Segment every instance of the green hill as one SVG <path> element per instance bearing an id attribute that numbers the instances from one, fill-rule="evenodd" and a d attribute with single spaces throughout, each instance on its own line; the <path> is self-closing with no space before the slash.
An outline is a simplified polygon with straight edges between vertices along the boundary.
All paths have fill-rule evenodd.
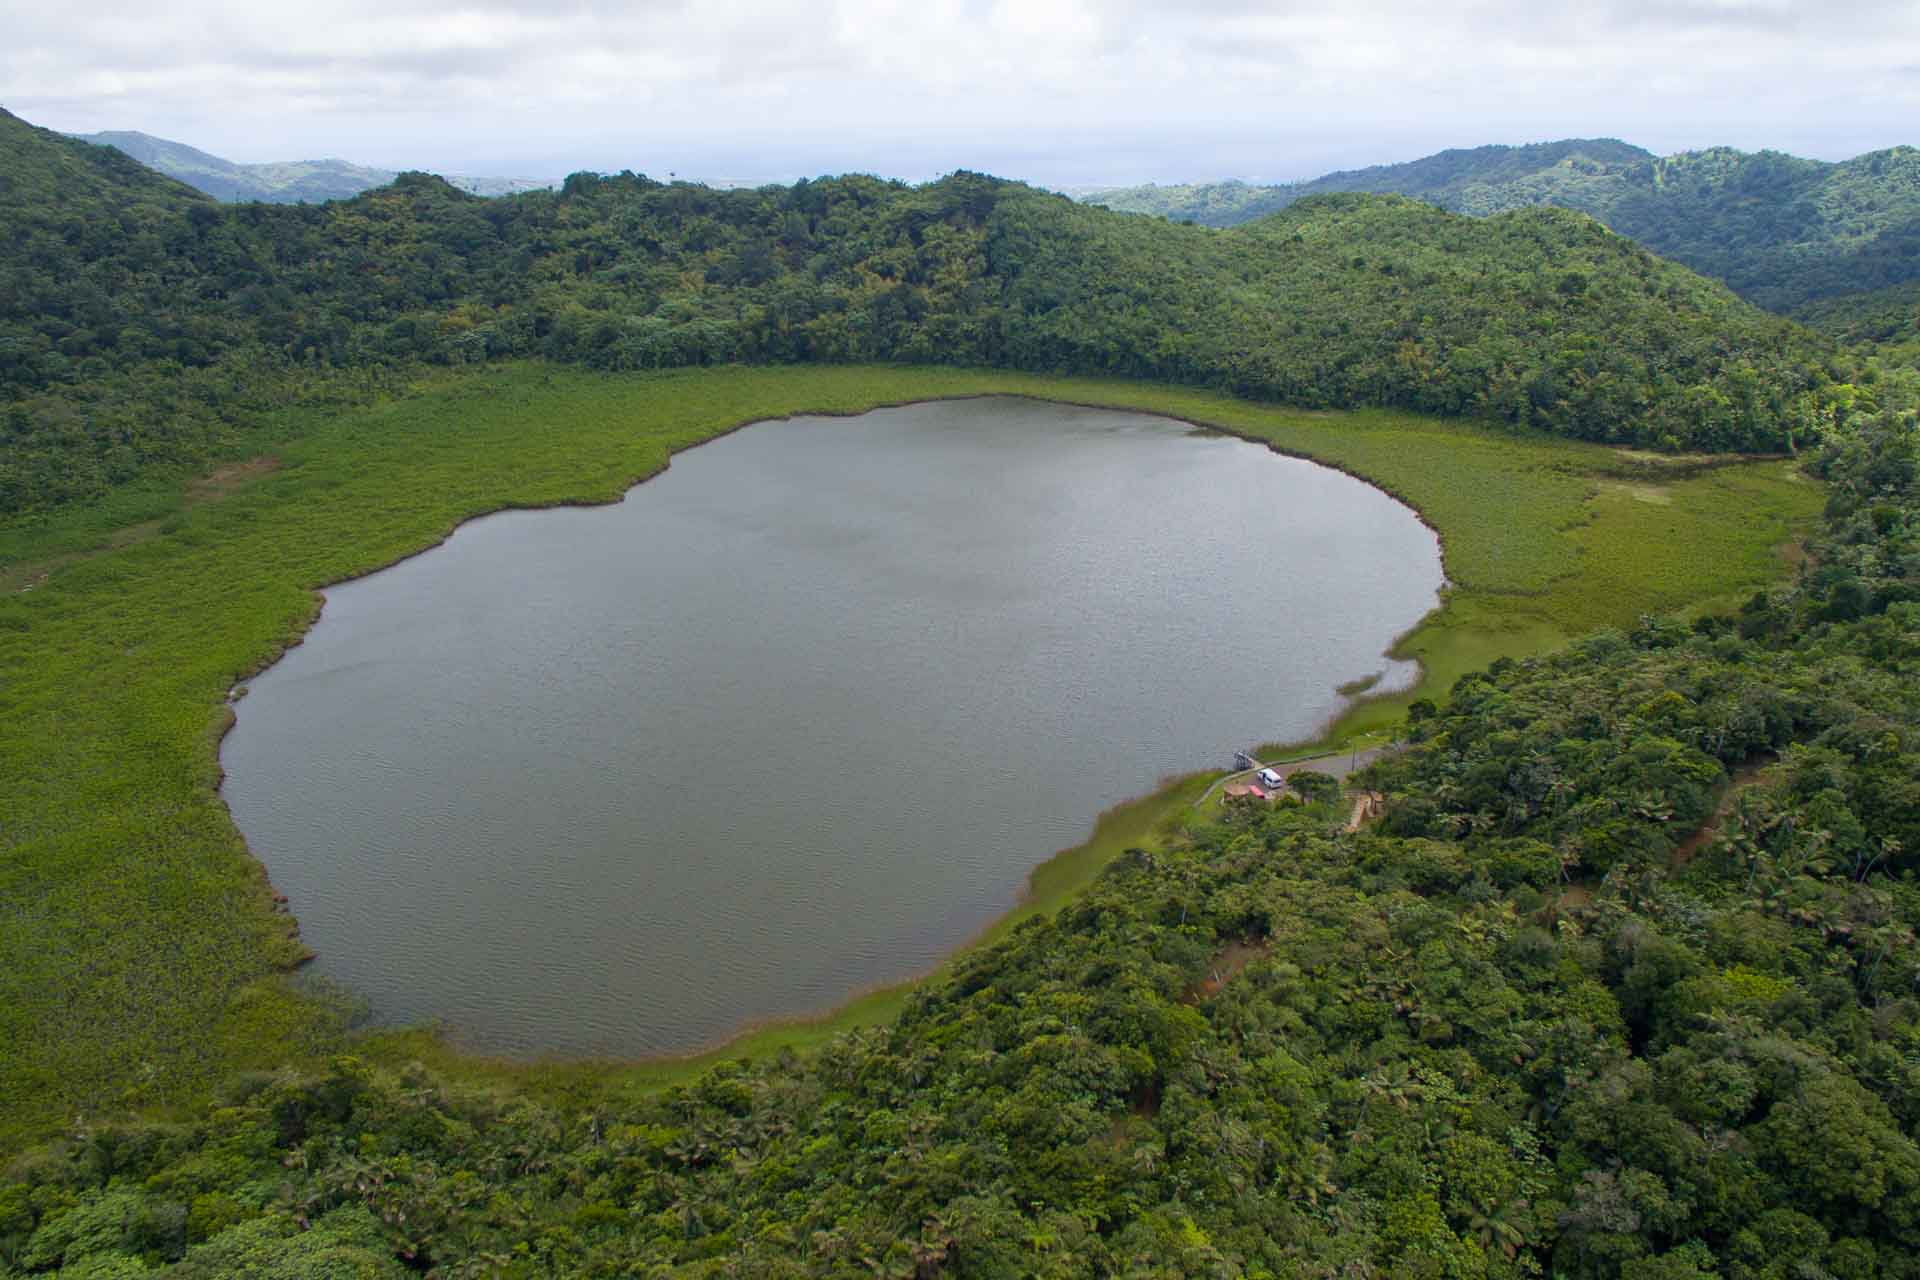
<path id="1" fill-rule="evenodd" d="M 1366 191 L 1405 194 L 1453 211 L 1482 216 L 1540 204 L 1583 211 L 1660 254 L 1727 283 L 1743 296 L 1771 310 L 1797 315 L 1819 301 L 1884 289 L 1920 277 L 1920 151 L 1902 146 L 1833 164 L 1767 151 L 1752 154 L 1721 147 L 1662 158 L 1613 139 L 1448 151 L 1409 163 L 1343 172 L 1283 187 L 1231 183 L 1116 189 L 1084 194 L 1086 202 L 1218 227 L 1237 226 L 1319 193 Z"/>
<path id="2" fill-rule="evenodd" d="M 1481 215 L 1561 201 L 1548 198 L 1545 192 L 1587 184 L 1610 188 L 1620 172 L 1655 159 L 1652 153 L 1612 139 L 1589 139 L 1517 146 L 1494 146 L 1450 150 L 1410 162 L 1337 172 L 1313 180 L 1281 185 L 1260 185 L 1237 182 L 1104 189 L 1081 193 L 1081 200 L 1126 212 L 1143 212 L 1214 227 L 1233 227 L 1275 212 L 1313 195 L 1356 192 L 1406 195 L 1453 211 Z"/>
<path id="3" fill-rule="evenodd" d="M 52 132 L 35 128 L 0 111 L 0 156 L 6 161 L 0 169 L 0 215 L 15 238 L 43 235 L 71 238 L 79 221 L 103 212 L 120 220 L 115 231 L 131 236 L 144 230 L 137 220 L 144 218 L 156 222 L 207 202 L 198 192 L 113 149 L 74 145 Z"/>
<path id="4" fill-rule="evenodd" d="M 650 1089 L 645 1067 L 476 1064 L 404 1037 L 317 1062 L 342 1042 L 290 1017 L 235 935 L 239 898 L 177 888 L 245 855 L 221 829 L 205 767 L 183 787 L 163 741 L 205 738 L 181 671 L 302 597 L 265 584 L 372 552 L 349 508 L 378 497 L 380 520 L 413 518 L 412 504 L 349 481 L 363 428 L 298 461 L 333 497 L 286 486 L 181 527 L 180 538 L 0 605 L 0 650 L 38 675 L 7 738 L 73 733 L 42 705 L 108 702 L 78 718 L 118 729 L 84 778 L 31 758 L 13 789 L 94 795 L 109 812 L 12 810 L 60 861 L 15 873 L 7 1052 L 23 1065 L 13 1104 L 45 1110 L 77 1080 L 110 1083 L 47 1143 L 0 1165 L 0 1276 L 692 1276 L 841 1277 L 1383 1276 L 1590 1280 L 1909 1280 L 1920 1252 L 1920 672 L 1920 504 L 1911 406 L 1838 434 L 1815 462 L 1832 496 L 1809 574 L 1690 624 L 1649 617 L 1552 655 L 1497 662 L 1409 712 L 1410 751 L 1372 767 L 1385 817 L 1356 832 L 1333 778 L 1295 776 L 1306 803 L 1235 808 L 1140 834 L 1083 893 L 955 959 L 884 1020 L 805 1049 L 722 1060 Z M 494 378 L 442 410 L 427 450 L 452 489 L 544 429 L 526 386 Z M 142 1117 L 111 1114 L 169 1097 L 167 1070 L 219 1070 L 240 1043 L 272 1070 L 227 1071 L 192 1103 Z M 195 1008 L 182 1001 L 180 974 L 226 961 L 238 991 Z M 134 717 L 117 681 L 51 679 L 54 663 L 129 672 L 152 700 Z M 200 841 L 155 869 L 145 834 Z M 209 927 L 156 929 L 162 909 Z"/>
<path id="5" fill-rule="evenodd" d="M 329 206 L 221 205 L 122 156 L 0 117 L 0 475 L 16 546 L 43 532 L 81 539 L 0 594 L 0 1278 L 307 1276 L 1455 1277 L 1464 1280 L 1908 1280 L 1920 1274 L 1920 436 L 1910 380 L 1837 385 L 1821 340 L 1568 210 L 1530 208 L 1474 220 L 1398 196 L 1324 195 L 1227 233 L 1124 216 L 969 173 L 917 188 L 853 177 L 743 193 L 580 174 L 561 190 L 482 202 L 422 174 Z M 1295 775 L 1297 803 L 1185 811 L 1192 787 L 1107 835 L 1114 857 L 1085 890 L 968 950 L 858 1029 L 701 1065 L 503 1064 L 462 1057 L 430 1035 L 350 1035 L 350 1002 L 285 980 L 303 949 L 215 790 L 230 689 L 312 622 L 317 588 L 427 546 L 479 511 L 615 497 L 679 448 L 765 416 L 1000 390 L 1160 409 L 1338 463 L 1410 495 L 1441 529 L 1454 587 L 1436 620 L 1514 653 L 1408 705 L 1399 752 L 1369 767 L 1384 813 L 1361 826 L 1333 778 Z M 1806 443 L 1806 471 L 1696 456 L 1672 460 L 1383 412 L 1335 419 L 1119 380 L 1065 384 L 929 366 L 943 362 L 1154 377 L 1312 405 L 1405 405 L 1590 438 L 1726 449 Z M 175 482 L 172 507 L 88 543 L 97 508 L 44 509 L 143 480 Z M 1522 613 L 1573 581 L 1606 629 L 1552 655 Z M 1825 519 L 1789 582 L 1763 533 L 1825 498 Z M 180 495 L 178 468 L 272 441 L 275 455 Z M 916 366 L 614 374 L 743 359 L 772 364 L 899 360 Z M 1697 598 L 1734 580 L 1743 604 Z M 500 370 L 429 371 L 512 356 Z"/>
<path id="6" fill-rule="evenodd" d="M 397 173 L 356 165 L 337 159 L 267 164 L 240 165 L 181 143 L 133 131 L 116 131 L 77 136 L 82 141 L 120 150 L 137 161 L 223 201 L 316 202 L 348 197 L 391 182 Z"/>
<path id="7" fill-rule="evenodd" d="M 85 142 L 116 148 L 138 161 L 225 202 L 313 203 L 347 198 L 392 182 L 399 172 L 370 167 L 335 158 L 317 160 L 238 164 L 181 143 L 135 131 L 111 131 L 75 136 Z M 548 184 L 531 179 L 448 176 L 449 184 L 475 195 L 494 196 L 544 188 Z"/>
<path id="8" fill-rule="evenodd" d="M 239 447 L 259 402 L 323 393 L 384 369 L 530 355 L 613 370 L 710 363 L 897 360 L 1154 378 L 1310 407 L 1385 406 L 1491 419 L 1581 438 L 1677 449 L 1782 450 L 1824 422 L 1825 344 L 1571 212 L 1542 208 L 1471 220 L 1407 199 L 1341 196 L 1300 203 L 1276 219 L 1225 234 L 1123 216 L 1012 183 L 963 172 L 920 188 L 858 176 L 731 192 L 634 176 L 574 175 L 562 188 L 484 202 L 423 174 L 330 205 L 216 206 L 99 149 L 0 117 L 0 158 L 11 177 L 0 202 L 0 266 L 11 286 L 0 301 L 0 382 L 13 446 L 0 461 L 0 513 L 101 493 L 155 466 L 191 464 Z M 104 235 L 90 211 L 116 207 L 140 192 L 165 192 L 170 201 Z M 15 227 L 59 224 L 46 236 L 12 234 Z"/>

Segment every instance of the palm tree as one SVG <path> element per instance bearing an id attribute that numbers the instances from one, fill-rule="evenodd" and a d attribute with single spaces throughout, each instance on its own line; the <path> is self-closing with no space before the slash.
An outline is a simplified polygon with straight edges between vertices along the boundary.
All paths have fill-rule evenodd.
<path id="1" fill-rule="evenodd" d="M 1521 1223 L 1525 1221 L 1529 1202 L 1523 1197 L 1496 1205 L 1487 1199 L 1476 1198 L 1471 1206 L 1467 1230 L 1488 1250 L 1497 1248 L 1509 1259 L 1513 1259 L 1527 1243 L 1527 1234 Z"/>

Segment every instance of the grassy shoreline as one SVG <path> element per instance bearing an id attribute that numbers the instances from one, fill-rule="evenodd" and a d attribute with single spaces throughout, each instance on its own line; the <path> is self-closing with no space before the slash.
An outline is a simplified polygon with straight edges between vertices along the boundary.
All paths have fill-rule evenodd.
<path id="1" fill-rule="evenodd" d="M 282 464 L 214 494 L 140 505 L 143 533 L 116 544 L 101 511 L 81 511 L 0 535 L 0 568 L 32 588 L 0 594 L 0 899 L 17 905 L 0 947 L 0 1150 L 47 1133 L 79 1114 L 161 1108 L 198 1101 L 233 1071 L 306 1061 L 352 1044 L 373 1057 L 422 1057 L 469 1073 L 500 1072 L 532 1085 L 648 1087 L 686 1077 L 713 1059 L 797 1047 L 891 1015 L 913 983 L 876 990 L 816 1020 L 766 1027 L 697 1057 L 646 1064 L 489 1064 L 416 1031 L 350 1039 L 336 1009 L 296 990 L 283 973 L 302 948 L 219 798 L 217 749 L 231 683 L 268 665 L 312 623 L 318 589 L 418 554 L 470 517 L 508 508 L 612 501 L 669 463 L 672 453 L 761 420 L 965 395 L 1011 394 L 1161 414 L 1232 433 L 1344 470 L 1399 497 L 1440 533 L 1450 588 L 1439 607 L 1401 639 L 1393 654 L 1423 663 L 1415 689 L 1356 701 L 1320 738 L 1339 741 L 1392 722 L 1406 704 L 1496 657 L 1536 652 L 1585 629 L 1755 586 L 1783 571 L 1773 549 L 1816 509 L 1818 494 L 1775 462 L 1698 471 L 1582 445 L 1388 413 L 1308 414 L 1147 384 L 923 368 L 723 369 L 616 378 L 524 364 L 438 378 L 412 396 L 349 414 L 292 416 L 263 448 Z M 1067 899 L 1122 850 L 1180 814 L 1191 778 L 1110 811 L 1087 842 L 1036 867 L 1022 905 L 987 930 L 974 946 Z"/>

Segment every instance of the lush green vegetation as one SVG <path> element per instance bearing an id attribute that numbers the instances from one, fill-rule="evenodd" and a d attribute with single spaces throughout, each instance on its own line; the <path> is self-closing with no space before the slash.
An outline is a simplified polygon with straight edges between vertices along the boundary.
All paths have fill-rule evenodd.
<path id="1" fill-rule="evenodd" d="M 1831 334 L 1848 345 L 1865 350 L 1893 368 L 1920 368 L 1920 279 L 1859 295 L 1849 295 L 1813 304 L 1801 311 L 1801 318 L 1806 324 Z"/>
<path id="2" fill-rule="evenodd" d="M 1559 204 L 1586 210 L 1591 200 L 1553 198 L 1563 191 L 1586 193 L 1589 187 L 1609 192 L 1619 183 L 1619 174 L 1657 159 L 1650 151 L 1613 139 L 1574 139 L 1550 143 L 1447 150 L 1409 162 L 1335 172 L 1312 180 L 1268 186 L 1237 181 L 1114 188 L 1083 192 L 1081 200 L 1122 211 L 1139 212 L 1221 228 L 1236 226 L 1272 214 L 1310 196 L 1343 193 L 1398 194 L 1422 200 L 1458 212 L 1481 216 L 1542 204 Z"/>
<path id="3" fill-rule="evenodd" d="M 1302 416 L 1197 392 L 936 369 L 734 369 L 613 378 L 531 365 L 438 378 L 429 389 L 376 408 L 288 423 L 275 469 L 194 501 L 184 496 L 103 551 L 84 552 L 94 527 L 79 509 L 72 543 L 36 528 L 24 549 L 58 549 L 47 569 L 16 564 L 0 607 L 0 832 L 6 851 L 0 899 L 33 905 L 0 939 L 0 1133 L 38 1129 L 66 1114 L 195 1097 L 237 1066 L 281 1062 L 290 1045 L 322 1045 L 339 1032 L 330 1007 L 295 996 L 275 974 L 298 950 L 212 789 L 226 688 L 268 660 L 311 619 L 315 589 L 434 543 L 460 519 L 497 507 L 607 498 L 663 465 L 668 453 L 745 420 L 807 409 L 844 412 L 919 396 L 1011 391 L 1154 409 L 1268 439 L 1375 479 L 1423 509 L 1445 535 L 1450 604 L 1406 642 L 1441 680 L 1501 654 L 1534 652 L 1596 619 L 1624 622 L 1714 590 L 1749 589 L 1778 572 L 1770 550 L 1815 503 L 1814 487 L 1782 478 L 1777 463 L 1688 473 L 1685 462 L 1635 461 L 1603 448 L 1385 414 Z M 1068 859 L 1041 889 L 1051 906 L 1097 868 L 1098 858 Z M 1624 474 L 1670 503 L 1615 501 Z M 1364 711 L 1372 723 L 1391 714 L 1390 702 Z"/>
<path id="4" fill-rule="evenodd" d="M 625 175 L 487 203 L 418 175 L 341 205 L 221 207 L 116 155 L 0 119 L 0 586 L 0 1151 L 0 1275 L 897 1275 L 1904 1276 L 1920 1274 L 1920 960 L 1912 864 L 1919 846 L 1920 432 L 1897 324 L 1862 363 L 1570 213 L 1547 208 L 1474 222 L 1410 201 L 1332 195 L 1230 234 L 1116 215 L 967 173 L 920 189 L 857 178 L 730 194 Z M 302 946 L 215 792 L 226 691 L 301 633 L 323 585 L 411 554 L 482 510 L 611 498 L 680 449 L 753 418 L 994 391 L 1165 411 L 1339 465 L 1409 500 L 1444 536 L 1450 592 L 1400 648 L 1426 664 L 1422 689 L 1358 706 L 1337 730 L 1408 733 L 1412 750 L 1374 768 L 1388 815 L 1356 835 L 1330 781 L 1317 805 L 1188 812 L 1193 782 L 1113 814 L 1090 845 L 1040 869 L 1032 904 L 924 982 L 690 1064 L 516 1066 L 463 1059 L 423 1032 L 354 1035 L 352 999 L 289 978 Z M 1796 462 L 1717 459 L 1713 452 L 1810 446 L 1828 518 L 1795 582 L 1778 552 L 1823 502 Z M 1177 385 L 1041 377 L 960 365 L 1153 377 Z"/>
<path id="5" fill-rule="evenodd" d="M 1580 210 L 1665 256 L 1727 283 L 1745 298 L 1775 311 L 1844 324 L 1856 297 L 1920 279 L 1920 151 L 1901 146 L 1832 165 L 1768 151 L 1753 154 L 1720 147 L 1661 158 L 1613 139 L 1589 139 L 1514 147 L 1497 146 L 1447 151 L 1412 162 L 1337 173 L 1283 187 L 1228 183 L 1118 189 L 1091 193 L 1082 198 L 1108 207 L 1228 228 L 1255 220 L 1311 196 L 1336 192 L 1386 192 L 1416 197 L 1452 211 L 1481 216 L 1544 205 Z"/>
<path id="6" fill-rule="evenodd" d="M 515 1095 L 343 1057 L 324 1070 L 235 1076 L 215 1106 L 178 1123 L 91 1126 L 14 1164 L 0 1196 L 0 1259 L 23 1274 L 227 1274 L 1140 1275 L 1566 1276 L 1632 1279 L 1913 1276 L 1920 1267 L 1920 952 L 1912 865 L 1920 842 L 1920 422 L 1898 408 L 1830 445 L 1815 463 L 1832 494 L 1811 571 L 1728 611 L 1603 631 L 1556 655 L 1496 663 L 1412 710 L 1413 749 L 1374 770 L 1389 810 L 1377 829 L 1345 834 L 1341 804 L 1232 810 L 1123 857 L 1064 910 L 1032 918 L 915 992 L 888 1025 L 839 1037 L 817 1052 L 722 1065 L 659 1094 Z"/>
<path id="7" fill-rule="evenodd" d="M 1348 197 L 1298 206 L 1276 221 L 1227 235 L 1124 217 L 1011 183 L 963 173 L 919 189 L 859 176 L 744 192 L 577 174 L 560 190 L 482 201 L 420 174 L 350 201 L 318 206 L 218 205 L 117 155 L 0 116 L 0 441 L 0 515 L 44 509 L 256 450 L 263 413 L 282 403 L 367 403 L 420 366 L 530 356 L 615 371 L 717 363 L 902 361 L 1151 378 L 1307 407 L 1385 406 L 1507 422 L 1563 435 L 1671 449 L 1782 450 L 1831 424 L 1840 368 L 1822 342 L 1572 214 L 1538 209 L 1491 221 L 1456 218 L 1415 202 Z"/>

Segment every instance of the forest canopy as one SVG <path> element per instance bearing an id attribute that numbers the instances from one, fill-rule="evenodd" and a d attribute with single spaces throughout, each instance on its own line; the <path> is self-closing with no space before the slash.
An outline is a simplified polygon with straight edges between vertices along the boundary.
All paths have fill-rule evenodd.
<path id="1" fill-rule="evenodd" d="M 1824 430 L 1850 402 L 1830 390 L 1850 374 L 1828 344 L 1571 212 L 1540 208 L 1477 221 L 1406 199 L 1346 196 L 1302 202 L 1271 221 L 1226 235 L 1111 213 L 1015 183 L 963 172 L 919 188 L 860 175 L 743 191 L 576 173 L 560 190 L 481 200 L 419 173 L 348 201 L 316 206 L 220 205 L 119 155 L 0 115 L 0 515 L 97 495 L 159 466 L 195 465 L 244 448 L 263 408 L 292 399 L 364 396 L 407 367 L 532 356 L 613 371 L 731 362 L 900 361 L 1153 378 L 1309 407 L 1385 406 L 1482 418 L 1579 438 L 1677 450 L 1784 451 Z"/>
<path id="2" fill-rule="evenodd" d="M 1556 655 L 1494 664 L 1412 711 L 1408 751 L 1371 766 L 1386 816 L 1356 832 L 1341 798 L 1233 808 L 1162 846 L 1126 852 L 1081 897 L 956 960 L 887 1025 L 841 1035 L 819 1051 L 720 1064 L 686 1086 L 642 1096 L 584 1088 L 513 1094 L 416 1066 L 390 1069 L 343 1057 L 324 1069 L 234 1076 L 215 1104 L 176 1120 L 86 1124 L 0 1171 L 0 1276 L 355 1276 L 1381 1276 L 1597 1280 L 1920 1277 L 1920 480 L 1920 426 L 1905 403 L 1838 432 L 1810 461 L 1833 495 L 1810 572 L 1731 611 L 1598 633 Z"/>
<path id="3" fill-rule="evenodd" d="M 1336 173 L 1309 181 L 1272 187 L 1236 182 L 1112 189 L 1087 193 L 1083 199 L 1107 207 L 1218 227 L 1239 226 L 1316 195 L 1341 192 L 1398 193 L 1476 217 L 1543 205 L 1583 211 L 1653 251 L 1723 282 L 1759 306 L 1840 331 L 1854 302 L 1871 309 L 1873 295 L 1920 279 L 1920 149 L 1896 147 L 1832 164 L 1770 151 L 1751 153 L 1720 147 L 1663 157 L 1612 139 L 1578 139 L 1551 143 L 1449 150 L 1411 162 Z"/>
<path id="4" fill-rule="evenodd" d="M 1370 767 L 1384 815 L 1356 829 L 1332 786 L 1290 804 L 1236 806 L 1118 857 L 1084 895 L 956 958 L 892 1019 L 809 1051 L 725 1063 L 665 1091 L 490 1088 L 483 1076 L 352 1059 L 231 1076 L 208 1104 L 154 1116 L 87 1115 L 0 1168 L 0 1276 L 1248 1276 L 1562 1277 L 1604 1280 L 1920 1277 L 1920 433 L 1910 380 L 1860 381 L 1824 342 L 1565 209 L 1466 219 L 1405 198 L 1328 195 L 1226 235 L 1081 207 L 1023 186 L 964 172 L 919 189 L 858 176 L 746 192 L 577 174 L 559 191 L 483 202 L 419 174 L 339 205 L 221 207 L 124 159 L 0 118 L 0 510 L 29 512 L 248 445 L 265 409 L 289 399 L 369 396 L 424 366 L 532 356 L 614 372 L 699 363 L 894 360 L 1133 374 L 1311 405 L 1392 404 L 1604 441 L 1707 450 L 1800 448 L 1832 499 L 1801 574 L 1734 607 L 1595 633 L 1558 654 L 1497 662 L 1410 708 L 1403 750 Z M 125 734 L 92 791 L 152 785 L 158 726 L 129 715 Z M 48 650 L 25 615 L 69 608 L 57 584 L 7 602 L 20 671 Z M 213 579 L 179 604 L 199 629 L 258 604 L 246 584 Z M 117 618 L 97 639 L 151 682 L 181 679 Z M 119 609 L 140 557 L 92 564 Z M 148 858 L 133 822 L 99 837 Z M 60 845 L 84 879 L 96 846 Z M 16 874 L 16 911 L 48 886 Z M 71 981 L 106 984 L 73 950 Z M 190 782 L 211 797 L 212 760 Z"/>

